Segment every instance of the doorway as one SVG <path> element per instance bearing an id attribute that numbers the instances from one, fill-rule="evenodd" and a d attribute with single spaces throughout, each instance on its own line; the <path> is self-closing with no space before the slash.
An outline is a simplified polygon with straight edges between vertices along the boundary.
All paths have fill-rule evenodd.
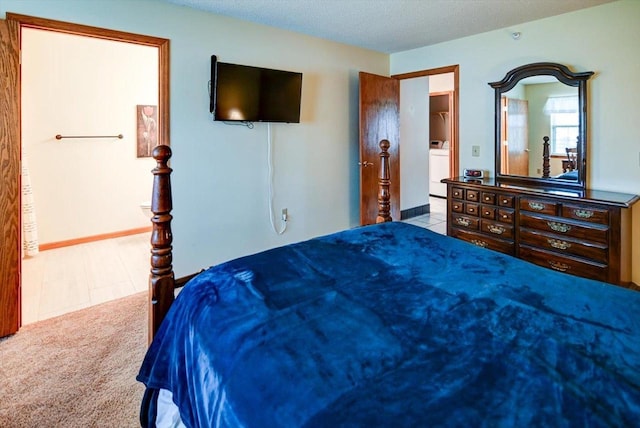
<path id="1" fill-rule="evenodd" d="M 18 24 L 11 27 L 19 34 L 25 28 L 51 31 L 79 36 L 85 36 L 106 41 L 114 41 L 146 46 L 155 48 L 157 52 L 157 110 L 158 118 L 157 123 L 158 141 L 162 144 L 169 144 L 169 78 L 168 74 L 169 66 L 169 40 L 153 37 L 122 32 L 39 18 L 7 13 L 7 22 L 13 22 Z M 3 327 L 0 336 L 15 333 L 21 324 L 21 297 L 22 293 L 20 276 L 12 275 L 12 271 L 5 270 L 3 263 L 2 280 L 8 279 L 3 285 L 0 291 L 0 311 L 2 318 L 0 323 Z M 10 213 L 4 213 L 16 230 L 20 230 L 20 221 L 21 195 L 19 203 L 11 205 Z M 14 264 L 21 270 L 21 261 L 20 250 L 16 254 L 11 256 Z M 14 144 L 13 150 L 20 154 L 22 137 L 8 143 Z M 13 165 L 17 174 L 11 177 L 11 181 L 17 185 L 20 181 L 20 175 L 17 165 Z M 108 171 L 113 171 L 117 169 L 117 162 L 106 161 L 105 166 Z M 94 211 L 105 207 L 93 206 Z M 3 299 L 4 296 L 14 296 L 10 299 Z M 16 242 L 16 248 L 20 248 L 20 242 Z M 19 97 L 15 102 L 20 105 Z M 18 98 L 14 93 L 13 98 Z M 20 235 L 18 241 L 22 241 Z M 6 205 L 2 204 L 3 210 Z"/>
<path id="2" fill-rule="evenodd" d="M 453 96 L 453 73 L 446 73 L 429 77 L 429 192 L 431 196 L 445 198 L 447 193 L 446 185 L 441 180 L 452 176 L 449 159 L 451 142 L 455 135 L 452 118 L 454 109 Z"/>
<path id="3" fill-rule="evenodd" d="M 401 87 L 412 82 L 425 81 L 419 85 L 413 84 L 411 91 L 421 91 L 421 102 L 425 104 L 426 113 L 412 105 L 410 114 L 420 111 L 424 118 L 425 125 L 421 127 L 411 126 L 413 133 L 420 132 L 419 136 L 411 135 L 412 146 L 419 146 L 408 157 L 419 157 L 420 161 L 411 160 L 411 171 L 406 172 L 403 164 L 402 171 L 403 183 L 415 176 L 419 180 L 429 182 L 419 187 L 420 193 L 413 196 L 413 203 L 403 203 L 403 219 L 419 216 L 430 212 L 434 203 L 439 211 L 446 201 L 441 201 L 437 198 L 446 199 L 446 185 L 440 182 L 441 179 L 457 175 L 458 169 L 458 129 L 459 123 L 458 100 L 459 65 L 455 65 L 392 76 L 400 81 Z M 401 146 L 404 151 L 405 131 L 401 126 Z M 412 117 L 402 123 L 416 120 Z M 411 95 L 415 100 L 415 94 Z"/>
<path id="4" fill-rule="evenodd" d="M 378 210 L 378 194 L 377 165 L 380 150 L 378 146 L 381 139 L 387 139 L 390 143 L 389 156 L 391 179 L 391 217 L 395 220 L 408 218 L 428 212 L 429 206 L 428 147 L 429 139 L 427 127 L 418 137 L 419 142 L 412 145 L 420 155 L 416 156 L 410 154 L 409 159 L 418 166 L 408 168 L 416 171 L 417 180 L 421 180 L 417 191 L 410 192 L 417 197 L 407 203 L 414 206 L 401 208 L 402 200 L 399 196 L 405 186 L 400 186 L 401 178 L 399 171 L 406 177 L 407 164 L 400 165 L 400 157 L 407 158 L 406 147 L 400 151 L 400 94 L 402 82 L 411 78 L 411 82 L 405 82 L 404 88 L 409 87 L 411 83 L 425 81 L 424 77 L 448 73 L 453 73 L 453 90 L 451 96 L 452 105 L 450 119 L 452 133 L 449 145 L 449 173 L 455 175 L 459 169 L 458 146 L 457 138 L 459 122 L 458 108 L 459 66 L 454 65 L 433 69 L 396 75 L 389 77 L 360 72 L 359 76 L 360 86 L 359 91 L 360 103 L 359 107 L 360 131 L 359 145 L 360 153 L 360 219 L 362 225 L 375 223 Z M 428 83 L 424 90 L 418 89 L 418 95 L 423 98 L 417 104 L 428 105 Z M 428 107 L 416 119 L 428 123 Z"/>

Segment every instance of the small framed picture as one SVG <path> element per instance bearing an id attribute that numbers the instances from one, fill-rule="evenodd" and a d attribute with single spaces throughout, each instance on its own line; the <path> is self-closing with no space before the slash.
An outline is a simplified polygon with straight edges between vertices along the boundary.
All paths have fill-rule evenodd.
<path id="1" fill-rule="evenodd" d="M 158 145 L 158 111 L 157 113 L 158 108 L 154 105 L 137 105 L 136 111 L 137 117 L 137 157 L 151 157 L 153 148 Z"/>

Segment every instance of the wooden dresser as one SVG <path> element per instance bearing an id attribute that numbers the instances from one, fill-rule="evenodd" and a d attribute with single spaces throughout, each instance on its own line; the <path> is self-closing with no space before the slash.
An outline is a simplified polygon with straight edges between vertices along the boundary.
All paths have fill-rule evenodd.
<path id="1" fill-rule="evenodd" d="M 622 285 L 629 285 L 631 278 L 631 218 L 630 207 L 640 198 L 636 195 L 590 190 L 580 192 L 548 190 L 496 183 L 493 179 L 478 179 L 455 178 L 442 180 L 447 184 L 447 234 L 483 247 L 509 254 L 545 267 L 575 275 Z"/>

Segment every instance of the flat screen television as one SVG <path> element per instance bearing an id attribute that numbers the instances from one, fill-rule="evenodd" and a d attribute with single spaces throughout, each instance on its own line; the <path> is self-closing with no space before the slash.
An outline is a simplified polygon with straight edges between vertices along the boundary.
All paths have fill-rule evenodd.
<path id="1" fill-rule="evenodd" d="M 300 113 L 302 78 L 302 73 L 278 70 L 234 64 L 219 62 L 214 54 L 211 58 L 211 75 L 210 110 L 215 121 L 272 122 L 300 123 Z"/>

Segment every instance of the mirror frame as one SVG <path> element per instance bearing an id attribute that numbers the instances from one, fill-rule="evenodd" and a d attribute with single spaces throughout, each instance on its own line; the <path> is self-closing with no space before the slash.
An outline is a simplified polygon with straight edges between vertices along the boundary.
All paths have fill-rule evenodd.
<path id="1" fill-rule="evenodd" d="M 583 72 L 571 72 L 567 66 L 557 63 L 541 62 L 521 66 L 509 71 L 501 81 L 489 83 L 495 90 L 495 175 L 496 181 L 523 185 L 534 187 L 556 188 L 582 190 L 586 189 L 587 149 L 587 81 L 595 73 L 591 71 Z M 579 132 L 577 144 L 578 152 L 577 157 L 578 177 L 576 181 L 560 180 L 549 178 L 509 175 L 501 173 L 501 99 L 503 94 L 516 86 L 523 78 L 544 75 L 553 76 L 566 85 L 578 88 L 579 104 Z M 539 143 L 543 143 L 542 137 Z"/>

